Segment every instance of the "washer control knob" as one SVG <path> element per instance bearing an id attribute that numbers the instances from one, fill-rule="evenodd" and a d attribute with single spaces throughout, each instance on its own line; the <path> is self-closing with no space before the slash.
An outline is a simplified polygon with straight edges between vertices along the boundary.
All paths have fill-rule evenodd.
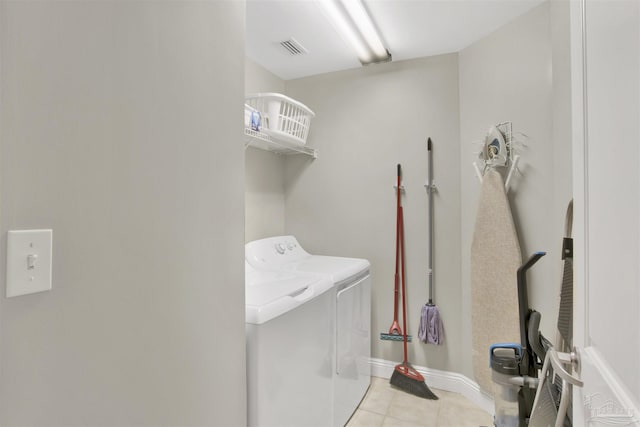
<path id="1" fill-rule="evenodd" d="M 287 249 L 290 250 L 294 250 L 292 249 L 296 246 L 291 242 L 287 243 Z"/>
<path id="2" fill-rule="evenodd" d="M 283 243 L 279 243 L 275 245 L 275 247 L 276 251 L 280 254 L 284 254 L 286 249 L 285 245 Z"/>

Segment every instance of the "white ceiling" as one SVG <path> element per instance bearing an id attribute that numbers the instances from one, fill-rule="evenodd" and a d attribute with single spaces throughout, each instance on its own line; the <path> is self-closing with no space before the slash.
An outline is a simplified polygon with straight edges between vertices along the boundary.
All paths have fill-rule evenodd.
<path id="1" fill-rule="evenodd" d="M 365 5 L 382 36 L 386 46 L 396 61 L 459 51 L 544 1 L 540 0 L 364 0 Z M 246 52 L 248 57 L 281 78 L 286 80 L 361 66 L 355 54 L 326 18 L 321 6 L 313 0 L 247 0 L 246 11 Z M 290 38 L 294 38 L 308 50 L 306 55 L 291 56 L 279 43 Z"/>

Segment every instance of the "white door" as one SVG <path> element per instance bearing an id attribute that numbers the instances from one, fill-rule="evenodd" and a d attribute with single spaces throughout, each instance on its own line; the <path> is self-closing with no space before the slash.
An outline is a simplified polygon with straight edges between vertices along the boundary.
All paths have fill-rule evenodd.
<path id="1" fill-rule="evenodd" d="M 572 38 L 573 153 L 575 282 L 574 341 L 580 360 L 580 375 L 585 387 L 574 389 L 574 426 L 640 425 L 639 399 L 640 393 L 640 0 L 580 0 L 572 2 L 571 18 Z"/>

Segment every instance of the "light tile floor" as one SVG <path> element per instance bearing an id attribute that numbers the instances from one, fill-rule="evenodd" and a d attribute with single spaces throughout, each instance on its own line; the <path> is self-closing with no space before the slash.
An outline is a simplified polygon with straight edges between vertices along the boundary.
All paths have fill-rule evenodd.
<path id="1" fill-rule="evenodd" d="M 493 417 L 460 394 L 433 389 L 431 390 L 440 398 L 436 400 L 429 400 L 417 397 L 391 386 L 388 379 L 372 377 L 371 385 L 367 394 L 361 403 L 358 409 L 349 421 L 346 427 L 466 427 L 493 426 Z"/>

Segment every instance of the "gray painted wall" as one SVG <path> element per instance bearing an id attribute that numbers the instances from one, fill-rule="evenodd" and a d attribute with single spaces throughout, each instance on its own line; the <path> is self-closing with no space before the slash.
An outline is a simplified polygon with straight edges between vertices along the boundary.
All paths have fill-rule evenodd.
<path id="1" fill-rule="evenodd" d="M 283 235 L 285 231 L 285 214 L 284 157 L 264 150 L 248 147 L 245 151 L 245 241 L 247 242 L 262 238 L 278 235 Z M 285 93 L 285 82 L 256 63 L 247 58 L 245 68 L 245 94 L 270 92 Z"/>
<path id="2" fill-rule="evenodd" d="M 0 297 L 0 425 L 75 426 L 244 425 L 246 420 L 245 398 L 243 250 L 243 150 L 240 142 L 244 56 L 244 2 L 0 2 L 1 93 L 0 128 L 0 221 L 2 236 L 0 255 L 4 269 L 7 229 L 53 228 L 53 291 L 9 299 Z"/>
<path id="3" fill-rule="evenodd" d="M 372 294 L 372 356 L 389 360 L 401 360 L 402 345 L 395 342 L 379 341 L 378 334 L 389 329 L 393 315 L 393 293 L 395 258 L 395 191 L 396 163 L 403 164 L 406 194 L 403 198 L 405 214 L 409 332 L 417 337 L 421 307 L 427 300 L 427 197 L 424 185 L 426 178 L 426 140 L 430 135 L 434 142 L 435 179 L 438 186 L 436 201 L 436 297 L 445 325 L 447 339 L 441 348 L 416 341 L 409 346 L 410 358 L 415 364 L 457 372 L 462 355 L 460 298 L 460 236 L 458 84 L 457 53 L 415 60 L 397 62 L 285 82 L 287 94 L 309 106 L 317 114 L 312 123 L 308 144 L 319 149 L 319 158 L 312 162 L 302 158 L 288 158 L 286 164 L 286 231 L 297 236 L 306 249 L 313 253 L 370 259 L 372 266 L 373 287 Z"/>

